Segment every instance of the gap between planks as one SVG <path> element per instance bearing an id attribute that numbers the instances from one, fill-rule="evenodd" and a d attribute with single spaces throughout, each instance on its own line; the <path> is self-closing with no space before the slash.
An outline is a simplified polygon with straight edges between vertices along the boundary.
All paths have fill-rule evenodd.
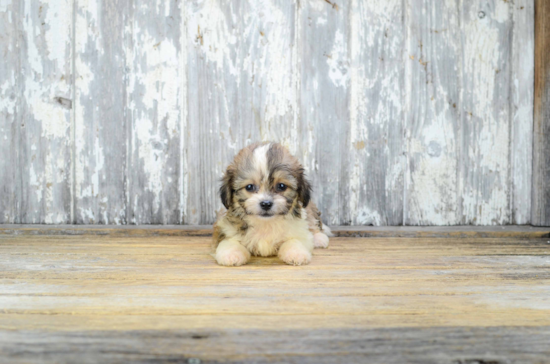
<path id="1" fill-rule="evenodd" d="M 550 228 L 536 227 L 524 225 L 510 225 L 506 226 L 430 226 L 426 227 L 410 226 L 387 226 L 383 227 L 361 226 L 333 226 L 332 231 L 336 237 L 400 237 L 413 238 L 417 237 L 436 238 L 512 238 L 530 239 L 550 238 Z M 46 225 L 24 224 L 0 224 L 0 235 L 96 235 L 119 236 L 212 236 L 212 225 L 128 225 L 124 226 L 102 225 Z"/>

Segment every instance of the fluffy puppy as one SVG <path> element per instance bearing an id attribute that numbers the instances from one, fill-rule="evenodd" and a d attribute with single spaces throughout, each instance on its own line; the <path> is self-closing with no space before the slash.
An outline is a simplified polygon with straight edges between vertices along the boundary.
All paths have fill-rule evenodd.
<path id="1" fill-rule="evenodd" d="M 304 169 L 295 157 L 291 155 L 287 149 L 278 143 L 255 143 L 241 150 L 228 167 L 223 178 L 220 193 L 221 200 L 227 210 L 220 213 L 214 227 L 214 245 L 216 249 L 215 257 L 219 265 L 230 266 L 239 266 L 248 262 L 251 256 L 269 256 L 278 255 L 281 260 L 290 265 L 307 265 L 311 260 L 313 247 L 327 248 L 331 233 L 329 228 L 322 223 L 318 209 L 310 200 L 311 188 L 304 174 Z"/>

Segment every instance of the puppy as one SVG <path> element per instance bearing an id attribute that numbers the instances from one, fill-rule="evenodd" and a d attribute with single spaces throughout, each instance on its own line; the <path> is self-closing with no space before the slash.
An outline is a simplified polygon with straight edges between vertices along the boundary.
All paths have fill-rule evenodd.
<path id="1" fill-rule="evenodd" d="M 216 249 L 215 257 L 219 265 L 230 266 L 239 266 L 248 262 L 251 256 L 270 256 L 277 255 L 284 262 L 291 265 L 303 265 L 311 262 L 313 248 L 328 248 L 330 229 L 322 223 L 318 209 L 310 200 L 311 188 L 300 163 L 286 148 L 277 143 L 264 143 L 253 144 L 241 150 L 227 168 L 219 191 L 222 202 L 227 211 L 220 213 L 214 226 L 214 245 Z"/>

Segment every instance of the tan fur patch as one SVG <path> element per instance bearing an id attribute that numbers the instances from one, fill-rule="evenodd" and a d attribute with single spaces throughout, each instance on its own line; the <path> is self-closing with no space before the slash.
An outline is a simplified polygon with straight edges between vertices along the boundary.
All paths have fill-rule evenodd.
<path id="1" fill-rule="evenodd" d="M 297 239 L 303 242 L 308 249 L 313 247 L 313 234 L 322 231 L 323 227 L 317 207 L 309 201 L 311 188 L 304 174 L 304 169 L 297 159 L 283 146 L 277 143 L 255 143 L 241 150 L 227 168 L 219 191 L 227 211 L 219 216 L 214 226 L 213 244 L 217 246 L 226 239 L 236 239 L 252 253 L 256 255 L 275 255 L 281 244 L 289 239 Z M 264 205 L 271 201 L 272 207 L 262 211 L 260 205 Z"/>
<path id="2" fill-rule="evenodd" d="M 309 230 L 314 234 L 322 231 L 323 225 L 321 219 L 321 214 L 317 208 L 317 206 L 312 202 L 310 202 L 306 208 L 308 225 Z"/>

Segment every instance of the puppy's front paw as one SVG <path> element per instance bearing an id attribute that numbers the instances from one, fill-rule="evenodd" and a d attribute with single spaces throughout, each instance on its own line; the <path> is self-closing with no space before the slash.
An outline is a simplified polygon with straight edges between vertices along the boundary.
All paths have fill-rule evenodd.
<path id="1" fill-rule="evenodd" d="M 246 256 L 242 251 L 237 250 L 228 251 L 220 252 L 216 253 L 216 260 L 220 265 L 227 266 L 240 266 L 245 264 L 248 262 L 248 258 Z"/>
<path id="2" fill-rule="evenodd" d="M 310 264 L 312 256 L 310 252 L 300 243 L 291 241 L 284 244 L 281 247 L 278 255 L 281 260 L 290 265 L 294 265 L 296 266 Z"/>
<path id="3" fill-rule="evenodd" d="M 250 258 L 250 253 L 244 247 L 237 243 L 230 244 L 222 242 L 217 248 L 215 258 L 219 265 L 228 266 L 240 266 L 246 264 Z"/>
<path id="4" fill-rule="evenodd" d="M 327 235 L 323 233 L 320 232 L 313 235 L 314 248 L 327 248 L 329 244 L 329 239 Z"/>

